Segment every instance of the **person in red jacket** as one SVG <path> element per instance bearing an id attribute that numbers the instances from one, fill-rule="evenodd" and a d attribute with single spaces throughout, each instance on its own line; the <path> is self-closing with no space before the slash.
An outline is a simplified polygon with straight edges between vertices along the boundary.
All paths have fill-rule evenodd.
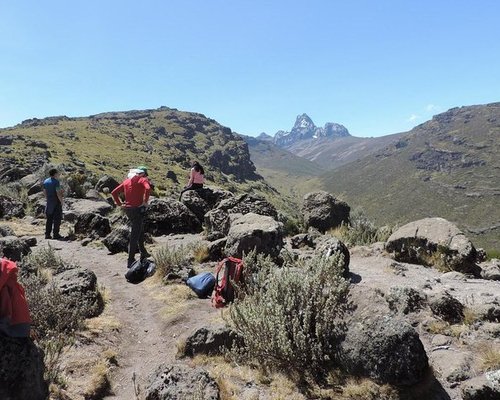
<path id="1" fill-rule="evenodd" d="M 15 262 L 2 258 L 0 261 L 0 333 L 13 337 L 29 337 L 31 321 L 29 310 L 23 287 L 17 281 L 18 268 Z"/>
<path id="2" fill-rule="evenodd" d="M 129 244 L 128 261 L 128 268 L 134 263 L 137 250 L 139 250 L 141 261 L 150 256 L 145 247 L 144 242 L 144 235 L 143 224 L 151 189 L 149 181 L 145 176 L 145 172 L 139 169 L 131 170 L 133 176 L 124 181 L 112 191 L 113 198 L 116 204 L 124 210 L 131 223 L 131 228 Z M 125 201 L 123 204 L 119 195 L 124 194 Z"/>

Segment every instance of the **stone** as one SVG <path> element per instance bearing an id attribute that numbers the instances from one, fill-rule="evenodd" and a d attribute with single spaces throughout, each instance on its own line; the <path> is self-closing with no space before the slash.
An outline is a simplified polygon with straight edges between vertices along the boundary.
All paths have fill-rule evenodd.
<path id="1" fill-rule="evenodd" d="M 13 229 L 8 226 L 2 225 L 0 227 L 0 237 L 11 236 L 15 236 L 15 233 Z"/>
<path id="2" fill-rule="evenodd" d="M 71 267 L 73 268 L 63 269 L 53 276 L 53 281 L 58 289 L 65 295 L 69 296 L 71 304 L 81 304 L 85 305 L 85 317 L 89 318 L 97 316 L 103 311 L 104 303 L 99 291 L 97 283 L 97 278 L 94 272 L 86 268 L 80 267 Z"/>
<path id="3" fill-rule="evenodd" d="M 85 194 L 85 198 L 91 200 L 100 201 L 104 200 L 103 199 L 98 191 L 94 189 L 89 189 Z"/>
<path id="4" fill-rule="evenodd" d="M 22 202 L 0 194 L 0 218 L 21 218 L 25 216 L 24 206 Z"/>
<path id="5" fill-rule="evenodd" d="M 111 212 L 113 208 L 111 205 L 104 201 L 98 201 L 86 199 L 78 199 L 68 198 L 64 201 L 68 204 L 69 210 L 73 212 L 77 215 L 92 213 L 93 214 L 98 214 L 104 216 Z"/>
<path id="6" fill-rule="evenodd" d="M 462 395 L 463 400 L 496 400 L 500 399 L 500 369 L 495 371 L 488 372 L 483 375 L 473 378 L 465 382 L 461 386 Z"/>
<path id="7" fill-rule="evenodd" d="M 269 216 L 276 220 L 279 217 L 275 207 L 262 197 L 254 194 L 244 194 L 236 197 L 231 197 L 221 201 L 217 208 L 227 211 L 230 214 L 245 214 L 252 213 L 260 215 Z"/>
<path id="8" fill-rule="evenodd" d="M 203 221 L 204 216 L 209 210 L 210 212 L 210 207 L 208 203 L 203 199 L 198 191 L 190 190 L 183 193 L 181 197 L 182 202 L 188 209 L 192 211 L 195 216 L 201 221 Z"/>
<path id="9" fill-rule="evenodd" d="M 462 303 L 453 297 L 446 291 L 442 291 L 431 295 L 429 301 L 429 305 L 433 313 L 437 316 L 450 323 L 459 323 L 463 321 L 464 315 L 464 307 Z"/>
<path id="10" fill-rule="evenodd" d="M 313 236 L 308 233 L 300 233 L 302 234 L 297 234 L 290 238 L 290 242 L 292 249 L 298 249 L 306 247 L 311 248 L 315 248 L 316 246 L 316 237 Z"/>
<path id="11" fill-rule="evenodd" d="M 108 219 L 98 214 L 92 213 L 85 213 L 79 215 L 76 221 L 74 231 L 76 235 L 95 238 L 100 237 L 104 237 L 108 235 L 111 231 L 110 223 Z"/>
<path id="12" fill-rule="evenodd" d="M 159 235 L 175 233 L 199 233 L 201 230 L 201 224 L 197 217 L 183 204 L 177 200 L 169 199 L 152 199 L 148 207 L 145 219 L 145 231 L 157 236 Z"/>
<path id="13" fill-rule="evenodd" d="M 43 353 L 29 338 L 11 338 L 0 335 L 0 377 L 0 399 L 11 400 L 43 400 L 48 398 L 48 386 L 44 379 L 44 366 Z"/>
<path id="14" fill-rule="evenodd" d="M 236 332 L 226 326 L 215 326 L 203 327 L 198 329 L 186 339 L 184 355 L 191 357 L 199 354 L 212 355 L 220 355 L 232 349 L 234 345 L 240 345 L 241 341 Z"/>
<path id="15" fill-rule="evenodd" d="M 350 300 L 355 307 L 344 319 L 346 330 L 344 340 L 340 343 L 339 354 L 339 362 L 342 368 L 351 374 L 370 378 L 380 383 L 394 384 L 400 386 L 412 385 L 422 381 L 428 369 L 428 360 L 425 350 L 417 332 L 401 317 L 391 313 L 385 301 L 373 290 L 365 288 L 353 287 L 350 292 Z"/>
<path id="16" fill-rule="evenodd" d="M 211 241 L 223 238 L 228 234 L 231 222 L 230 221 L 230 216 L 228 212 L 224 210 L 220 209 L 215 209 L 208 212 L 204 215 L 204 221 L 205 227 L 207 234 L 207 240 Z"/>
<path id="17" fill-rule="evenodd" d="M 488 280 L 495 280 L 499 281 L 500 279 L 500 260 L 498 259 L 492 259 L 492 260 L 480 264 L 481 270 L 481 278 Z"/>
<path id="18" fill-rule="evenodd" d="M 449 271 L 451 272 L 447 272 L 441 275 L 441 280 L 460 281 L 466 281 L 467 279 L 467 277 L 462 273 L 455 271 Z"/>
<path id="19" fill-rule="evenodd" d="M 283 225 L 269 216 L 265 216 L 252 213 L 248 213 L 239 217 L 233 221 L 229 230 L 225 248 L 225 252 L 228 256 L 232 256 L 240 258 L 244 255 L 254 250 L 259 254 L 268 255 L 275 259 L 279 256 L 280 252 L 283 247 Z"/>
<path id="20" fill-rule="evenodd" d="M 461 382 L 471 378 L 471 354 L 458 349 L 438 348 L 433 350 L 430 355 L 432 367 L 440 377 L 450 383 Z"/>
<path id="21" fill-rule="evenodd" d="M 167 365 L 162 363 L 151 376 L 145 392 L 145 400 L 161 400 L 190 399 L 195 398 L 201 400 L 220 400 L 220 395 L 218 386 L 214 379 L 210 377 L 207 371 L 199 367 L 193 368 L 180 364 Z"/>
<path id="22" fill-rule="evenodd" d="M 128 245 L 130 236 L 130 232 L 129 227 L 125 226 L 120 226 L 114 228 L 102 241 L 103 243 L 111 254 L 116 254 L 122 252 L 128 252 Z"/>
<path id="23" fill-rule="evenodd" d="M 464 273 L 471 273 L 477 276 L 480 268 L 476 265 L 476 250 L 468 238 L 452 223 L 442 218 L 425 218 L 420 220 L 408 223 L 397 230 L 390 236 L 386 244 L 386 249 L 398 261 L 429 266 L 436 266 L 445 269 L 458 271 Z"/>
<path id="24" fill-rule="evenodd" d="M 323 233 L 330 229 L 340 226 L 343 223 L 347 224 L 349 222 L 350 208 L 346 203 L 338 200 L 330 194 L 324 191 L 319 191 L 306 194 L 303 199 L 302 212 L 305 224 L 307 228 L 312 227 L 317 229 Z"/>
<path id="25" fill-rule="evenodd" d="M 390 309 L 395 312 L 403 314 L 407 314 L 421 310 L 424 306 L 426 302 L 426 295 L 413 288 L 404 286 L 394 286 L 389 289 L 389 293 L 385 297 Z"/>
<path id="26" fill-rule="evenodd" d="M 220 261 L 225 258 L 225 247 L 227 242 L 227 238 L 222 238 L 217 240 L 210 242 L 207 246 L 210 261 Z"/>
<path id="27" fill-rule="evenodd" d="M 104 192 L 105 187 L 110 192 L 114 190 L 119 184 L 117 180 L 112 177 L 108 175 L 105 175 L 99 179 L 95 186 L 95 190 L 99 192 Z"/>
<path id="28" fill-rule="evenodd" d="M 493 303 L 471 305 L 470 308 L 477 317 L 477 319 L 483 321 L 496 322 L 500 322 L 500 304 L 497 302 L 491 302 Z"/>
<path id="29" fill-rule="evenodd" d="M 27 255 L 31 252 L 30 246 L 28 241 L 22 238 L 19 238 L 15 236 L 7 236 L 3 237 L 0 237 L 0 255 L 9 259 L 13 261 L 21 261 L 22 258 Z"/>
<path id="30" fill-rule="evenodd" d="M 330 256 L 336 253 L 341 253 L 343 257 L 344 263 L 344 271 L 343 275 L 346 280 L 349 276 L 350 253 L 346 245 L 335 237 L 328 237 L 323 240 L 317 246 L 317 252 L 321 254 Z"/>

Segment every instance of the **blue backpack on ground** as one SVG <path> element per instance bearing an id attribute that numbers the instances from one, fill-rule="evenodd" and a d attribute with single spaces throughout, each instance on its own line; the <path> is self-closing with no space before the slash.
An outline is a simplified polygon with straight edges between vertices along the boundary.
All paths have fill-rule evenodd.
<path id="1" fill-rule="evenodd" d="M 212 292 L 215 286 L 215 278 L 212 273 L 208 272 L 204 272 L 206 273 L 201 273 L 192 277 L 187 280 L 186 284 L 201 298 L 205 298 L 209 296 Z"/>

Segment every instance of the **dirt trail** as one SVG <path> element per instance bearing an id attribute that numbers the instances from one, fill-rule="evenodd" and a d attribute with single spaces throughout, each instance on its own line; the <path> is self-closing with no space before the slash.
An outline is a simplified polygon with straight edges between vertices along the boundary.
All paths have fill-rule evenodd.
<path id="1" fill-rule="evenodd" d="M 209 300 L 183 299 L 181 305 L 173 301 L 170 305 L 168 300 L 175 300 L 175 294 L 168 292 L 176 290 L 175 286 L 165 286 L 157 282 L 147 281 L 137 285 L 127 283 L 124 277 L 126 261 L 126 254 L 109 255 L 106 249 L 91 247 L 82 247 L 79 242 L 61 242 L 49 241 L 62 258 L 93 270 L 97 276 L 99 284 L 104 286 L 110 293 L 110 300 L 107 306 L 111 314 L 120 321 L 121 327 L 119 332 L 118 365 L 112 376 L 112 386 L 113 394 L 105 398 L 125 400 L 140 398 L 136 396 L 132 376 L 136 376 L 136 386 L 144 389 L 149 375 L 161 363 L 174 361 L 177 350 L 176 344 L 179 339 L 186 336 L 195 329 L 204 325 L 211 319 L 217 318 L 217 313 L 211 306 Z M 180 237 L 181 241 L 197 240 L 197 237 Z M 47 241 L 40 239 L 38 247 L 47 246 Z M 176 239 L 172 238 L 168 244 L 177 245 Z"/>

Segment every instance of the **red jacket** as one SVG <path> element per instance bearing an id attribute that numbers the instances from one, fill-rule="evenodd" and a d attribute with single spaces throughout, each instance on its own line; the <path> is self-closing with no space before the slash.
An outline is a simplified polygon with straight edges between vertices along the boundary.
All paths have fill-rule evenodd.
<path id="1" fill-rule="evenodd" d="M 31 320 L 27 302 L 26 300 L 24 288 L 18 283 L 17 278 L 18 268 L 15 262 L 2 258 L 0 264 L 0 322 L 10 325 L 26 324 L 30 324 Z"/>
<path id="2" fill-rule="evenodd" d="M 124 181 L 117 187 L 112 191 L 112 195 L 117 205 L 121 207 L 122 203 L 119 194 L 124 192 L 125 198 L 125 207 L 139 207 L 145 203 L 149 200 L 150 192 L 150 187 L 149 180 L 146 178 L 137 175 L 133 177 Z"/>

